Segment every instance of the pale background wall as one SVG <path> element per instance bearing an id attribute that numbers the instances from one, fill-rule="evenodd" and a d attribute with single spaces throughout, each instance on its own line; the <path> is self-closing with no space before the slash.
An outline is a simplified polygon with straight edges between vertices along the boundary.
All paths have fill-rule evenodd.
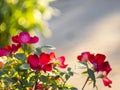
<path id="1" fill-rule="evenodd" d="M 63 55 L 65 55 L 69 64 L 77 74 L 69 81 L 72 84 L 76 86 L 80 89 L 83 84 L 85 80 L 84 76 L 80 75 L 81 70 L 75 69 L 75 66 L 77 62 L 76 56 L 82 52 L 85 51 L 89 51 L 93 53 L 104 53 L 109 61 L 113 69 L 111 73 L 109 74 L 109 78 L 113 80 L 112 88 L 110 89 L 106 87 L 104 87 L 101 81 L 102 80 L 98 81 L 98 84 L 99 90 L 118 90 L 120 89 L 120 40 L 120 0 L 59 0 L 51 5 L 59 9 L 61 13 L 60 14 L 59 16 L 52 18 L 52 19 L 49 23 L 53 34 L 51 38 L 42 40 L 45 42 L 43 43 L 45 43 L 53 45 L 57 48 L 56 52 L 58 56 Z M 93 86 L 87 86 L 85 90 L 93 90 L 91 87 Z"/>

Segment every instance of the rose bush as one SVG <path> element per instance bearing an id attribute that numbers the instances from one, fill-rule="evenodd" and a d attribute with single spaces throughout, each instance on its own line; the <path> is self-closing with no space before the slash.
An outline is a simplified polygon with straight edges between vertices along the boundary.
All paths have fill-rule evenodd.
<path id="1" fill-rule="evenodd" d="M 68 68 L 66 72 L 64 71 L 60 71 L 60 69 L 65 69 L 69 65 L 65 64 L 65 58 L 64 56 L 56 57 L 55 53 L 53 51 L 48 53 L 44 51 L 44 48 L 50 49 L 54 49 L 54 47 L 49 45 L 42 46 L 37 48 L 32 47 L 31 44 L 34 44 L 38 42 L 39 40 L 40 39 L 36 36 L 33 36 L 33 37 L 27 32 L 22 32 L 17 35 L 12 37 L 12 45 L 9 45 L 4 48 L 0 48 L 0 88 L 4 89 L 5 90 L 62 90 L 60 89 L 64 90 L 68 89 L 71 90 L 76 89 L 75 87 L 65 84 L 70 77 L 71 76 L 73 76 L 73 73 L 69 67 Z"/>
<path id="2" fill-rule="evenodd" d="M 72 85 L 69 85 L 66 83 L 69 79 L 70 77 L 74 75 L 74 74 L 71 69 L 65 62 L 66 59 L 65 56 L 63 56 L 57 57 L 53 51 L 53 49 L 56 49 L 52 46 L 48 45 L 41 46 L 36 48 L 31 45 L 37 43 L 39 40 L 40 39 L 36 36 L 32 36 L 27 32 L 21 32 L 17 35 L 12 37 L 12 45 L 9 45 L 3 48 L 0 48 L 0 89 L 7 90 L 79 90 Z M 95 54 L 97 55 L 92 54 L 89 52 L 83 52 L 82 54 L 77 57 L 79 61 L 79 63 L 83 65 L 85 68 L 86 69 L 83 73 L 88 75 L 88 77 L 82 89 L 83 90 L 87 82 L 89 81 L 93 82 L 93 87 L 96 87 L 96 79 L 98 78 L 102 78 L 103 82 L 105 86 L 111 87 L 112 82 L 108 77 L 109 72 L 112 70 L 110 66 L 108 61 L 104 61 L 106 56 L 102 54 Z M 51 51 L 52 52 L 47 52 L 43 49 L 50 49 Z M 97 78 L 96 78 L 95 73 L 100 74 Z M 66 69 L 64 70 L 62 72 L 62 69 Z"/>

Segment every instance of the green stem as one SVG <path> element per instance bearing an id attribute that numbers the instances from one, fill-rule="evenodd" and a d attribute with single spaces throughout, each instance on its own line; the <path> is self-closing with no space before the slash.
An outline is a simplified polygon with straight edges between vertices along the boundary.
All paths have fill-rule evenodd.
<path id="1" fill-rule="evenodd" d="M 38 83 L 38 75 L 39 77 L 38 73 L 39 74 L 36 70 L 35 75 L 36 77 L 35 81 L 34 90 L 37 90 L 37 87 L 36 87 Z"/>
<path id="2" fill-rule="evenodd" d="M 37 81 L 35 82 L 35 86 L 34 90 L 37 90 Z"/>
<path id="3" fill-rule="evenodd" d="M 18 79 L 22 88 L 24 88 L 23 84 L 21 80 L 22 79 Z"/>
<path id="4" fill-rule="evenodd" d="M 89 79 L 89 76 L 88 76 L 81 90 L 85 90 L 84 89 Z"/>
<path id="5" fill-rule="evenodd" d="M 22 44 L 22 48 L 24 53 L 25 53 L 27 49 L 27 45 L 26 44 Z"/>

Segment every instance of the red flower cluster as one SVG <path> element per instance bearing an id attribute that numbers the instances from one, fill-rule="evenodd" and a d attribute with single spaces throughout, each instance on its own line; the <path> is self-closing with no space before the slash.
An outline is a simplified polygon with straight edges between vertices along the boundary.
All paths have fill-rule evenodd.
<path id="1" fill-rule="evenodd" d="M 89 52 L 83 52 L 82 54 L 77 57 L 80 62 L 90 62 L 93 66 L 93 67 L 96 72 L 102 72 L 102 77 L 103 75 L 102 79 L 105 86 L 112 87 L 109 85 L 113 83 L 112 82 L 111 80 L 107 78 L 108 73 L 112 70 L 110 66 L 108 61 L 105 61 L 106 56 L 102 54 L 95 54 L 97 55 L 92 54 Z"/>
<path id="2" fill-rule="evenodd" d="M 10 55 L 14 53 L 20 48 L 21 44 L 32 44 L 38 42 L 38 40 L 39 40 L 37 36 L 31 37 L 30 38 L 30 34 L 27 32 L 21 32 L 20 34 L 12 37 L 12 40 L 14 43 L 18 43 L 16 44 L 12 44 L 11 46 L 9 45 L 3 48 L 0 48 L 0 57 L 3 56 L 5 56 Z"/>
<path id="3" fill-rule="evenodd" d="M 19 49 L 21 45 L 20 44 L 14 45 L 16 44 L 12 44 L 12 46 L 9 45 L 4 48 L 0 48 L 0 56 L 5 56 L 10 55 L 14 53 Z"/>
<path id="4" fill-rule="evenodd" d="M 32 55 L 29 55 L 28 58 L 28 63 L 29 63 L 31 68 L 34 70 L 38 71 L 42 70 L 46 72 L 47 71 L 52 71 L 53 64 L 54 65 L 56 65 L 60 67 L 61 68 L 66 68 L 67 65 L 64 64 L 65 59 L 64 56 L 57 58 L 56 58 L 54 53 L 52 52 L 49 54 L 45 53 L 41 53 L 39 56 L 39 58 L 36 54 Z"/>

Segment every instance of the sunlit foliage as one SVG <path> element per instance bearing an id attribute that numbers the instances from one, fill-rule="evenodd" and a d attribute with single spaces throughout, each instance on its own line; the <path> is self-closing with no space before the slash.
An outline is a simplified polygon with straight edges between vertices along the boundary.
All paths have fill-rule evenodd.
<path id="1" fill-rule="evenodd" d="M 21 31 L 28 31 L 35 30 L 39 30 L 42 35 L 47 36 L 50 34 L 50 31 L 47 24 L 47 20 L 50 19 L 53 14 L 54 10 L 49 4 L 54 0 L 0 0 L 0 47 L 6 46 L 9 42 L 9 38 L 13 35 L 14 35 Z"/>

